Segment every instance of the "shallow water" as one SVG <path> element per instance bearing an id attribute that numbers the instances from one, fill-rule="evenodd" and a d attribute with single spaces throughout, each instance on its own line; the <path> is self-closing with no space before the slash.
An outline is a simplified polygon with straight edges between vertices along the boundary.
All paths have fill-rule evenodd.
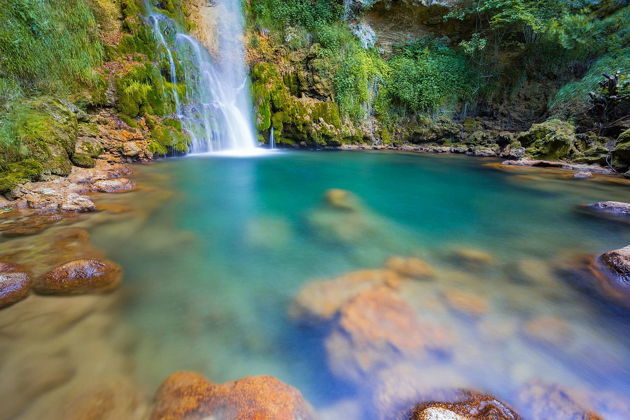
<path id="1" fill-rule="evenodd" d="M 422 364 L 431 383 L 433 374 L 459 377 L 449 386 L 465 386 L 490 392 L 515 405 L 519 387 L 531 378 L 586 391 L 613 391 L 618 399 L 630 401 L 630 328 L 627 319 L 577 292 L 555 275 L 551 267 L 575 255 L 599 253 L 627 245 L 630 240 L 629 226 L 578 214 L 574 207 L 580 203 L 604 200 L 629 200 L 628 187 L 589 180 L 574 180 L 542 175 L 533 179 L 484 167 L 485 160 L 463 157 L 377 152 L 294 152 L 247 158 L 212 156 L 175 159 L 137 168 L 137 182 L 145 187 L 137 192 L 103 197 L 102 202 L 144 211 L 123 212 L 97 223 L 87 223 L 94 244 L 125 268 L 122 305 L 116 309 L 116 322 L 134 330 L 136 343 L 124 349 L 136 378 L 150 394 L 169 373 L 182 369 L 199 371 L 217 383 L 251 375 L 271 374 L 298 388 L 317 409 L 325 410 L 340 401 L 358 401 L 362 395 L 356 386 L 334 377 L 327 368 L 321 330 L 295 327 L 286 313 L 292 299 L 308 281 L 334 277 L 353 270 L 382 267 L 388 256 L 420 256 L 439 271 L 434 281 L 411 283 L 405 288 L 406 298 L 419 311 L 458 336 L 452 356 Z M 543 315 L 561 319 L 576 337 L 568 346 L 553 346 L 533 340 L 523 332 L 525 323 Z M 322 195 L 331 187 L 352 191 L 361 201 L 362 223 L 338 223 L 322 205 Z M 475 320 L 446 309 L 440 294 L 449 289 L 463 290 L 485 299 L 491 310 Z M 476 248 L 491 254 L 498 263 L 476 271 L 459 265 L 448 256 L 458 248 Z M 329 418 L 353 419 L 331 409 Z M 623 418 L 612 407 L 605 418 Z"/>

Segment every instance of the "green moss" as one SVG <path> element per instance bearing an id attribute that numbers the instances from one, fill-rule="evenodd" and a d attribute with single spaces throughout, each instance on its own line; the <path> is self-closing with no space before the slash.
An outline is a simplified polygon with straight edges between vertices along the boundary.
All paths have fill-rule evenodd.
<path id="1" fill-rule="evenodd" d="M 74 153 L 71 158 L 72 163 L 76 166 L 86 168 L 93 168 L 96 164 L 95 160 L 89 155 L 88 154 L 80 153 Z"/>
<path id="2" fill-rule="evenodd" d="M 184 153 L 188 151 L 188 136 L 185 135 L 182 130 L 181 123 L 177 120 L 167 119 L 160 122 L 156 122 L 151 130 L 151 142 L 148 147 L 148 150 L 159 155 L 166 155 L 171 151 L 179 153 Z"/>
<path id="3" fill-rule="evenodd" d="M 526 132 L 518 136 L 517 140 L 526 148 L 528 155 L 535 158 L 552 160 L 573 158 L 580 154 L 580 145 L 575 135 L 575 128 L 571 123 L 556 119 L 552 119 L 540 124 L 535 124 Z"/>
<path id="4" fill-rule="evenodd" d="M 117 107 L 120 113 L 132 118 L 139 116 L 152 114 L 162 116 L 170 114 L 173 110 L 173 101 L 170 96 L 172 91 L 166 87 L 164 79 L 158 68 L 149 63 L 136 65 L 125 74 L 116 79 Z"/>
<path id="5" fill-rule="evenodd" d="M 0 171 L 0 193 L 5 193 L 10 191 L 17 187 L 20 184 L 26 182 L 39 180 L 44 169 L 41 164 L 41 163 L 33 159 L 26 159 L 19 162 L 16 162 L 3 165 L 2 171 Z"/>

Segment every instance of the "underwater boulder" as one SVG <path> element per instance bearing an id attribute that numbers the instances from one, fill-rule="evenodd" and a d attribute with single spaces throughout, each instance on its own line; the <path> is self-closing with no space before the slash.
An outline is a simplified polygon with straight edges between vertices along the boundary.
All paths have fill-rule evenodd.
<path id="1" fill-rule="evenodd" d="M 545 383 L 541 381 L 535 380 L 525 384 L 520 391 L 518 397 L 521 406 L 526 408 L 528 412 L 524 413 L 528 418 L 543 419 L 569 419 L 592 420 L 601 420 L 600 416 L 584 408 L 577 404 L 567 391 L 556 385 Z"/>
<path id="2" fill-rule="evenodd" d="M 605 201 L 588 204 L 582 204 L 577 207 L 578 211 L 600 217 L 602 217 L 619 221 L 630 222 L 630 203 L 611 201 Z"/>
<path id="3" fill-rule="evenodd" d="M 13 264 L 4 262 L 0 262 L 0 308 L 2 308 L 13 304 L 27 297 L 30 291 L 32 280 L 30 275 L 23 267 Z"/>
<path id="4" fill-rule="evenodd" d="M 496 260 L 494 256 L 480 249 L 465 247 L 453 249 L 450 255 L 450 259 L 455 263 L 468 269 L 479 270 L 491 266 L 496 265 Z"/>
<path id="5" fill-rule="evenodd" d="M 434 271 L 431 265 L 419 258 L 413 257 L 407 258 L 398 256 L 394 256 L 387 259 L 386 264 L 385 262 L 386 267 L 400 274 L 401 276 L 420 279 L 429 278 L 434 275 Z"/>
<path id="6" fill-rule="evenodd" d="M 332 279 L 312 282 L 303 287 L 293 301 L 289 310 L 289 316 L 297 323 L 303 325 L 317 325 L 332 320 L 341 308 L 352 299 L 362 292 L 380 286 L 397 287 L 402 279 L 395 271 L 384 269 L 376 269 L 372 270 L 359 270 Z"/>
<path id="7" fill-rule="evenodd" d="M 325 341 L 325 345 L 329 367 L 333 374 L 343 379 L 360 384 L 367 378 L 388 366 L 393 365 L 405 360 L 428 360 L 435 354 L 444 354 L 452 349 L 455 339 L 450 330 L 436 323 L 420 319 L 412 307 L 402 299 L 389 287 L 381 286 L 364 291 L 350 301 L 340 310 L 338 319 L 334 327 Z"/>
<path id="8" fill-rule="evenodd" d="M 176 372 L 168 377 L 162 384 L 157 392 L 155 406 L 151 416 L 152 420 L 168 420 L 214 418 L 237 420 L 293 420 L 297 419 L 310 420 L 314 418 L 313 410 L 298 390 L 271 376 L 255 376 L 247 377 L 223 384 L 214 384 L 196 372 Z"/>
<path id="9" fill-rule="evenodd" d="M 34 287 L 35 291 L 40 294 L 65 295 L 108 292 L 116 288 L 120 284 L 122 277 L 122 268 L 111 261 L 94 259 L 78 259 L 60 265 L 54 268 L 38 280 Z"/>

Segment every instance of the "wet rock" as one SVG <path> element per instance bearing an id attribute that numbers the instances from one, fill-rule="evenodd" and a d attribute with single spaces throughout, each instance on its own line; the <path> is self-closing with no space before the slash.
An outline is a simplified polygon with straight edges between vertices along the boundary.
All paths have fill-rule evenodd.
<path id="1" fill-rule="evenodd" d="M 624 291 L 630 293 L 630 245 L 623 248 L 607 252 L 603 254 L 599 257 L 599 260 L 604 267 L 612 274 L 613 279 L 619 286 L 624 288 Z"/>
<path id="2" fill-rule="evenodd" d="M 309 283 L 301 290 L 294 300 L 289 310 L 290 317 L 298 323 L 308 325 L 315 325 L 331 320 L 346 303 L 363 291 L 382 285 L 396 288 L 402 279 L 397 273 L 391 270 L 378 269 L 376 270 L 359 270 L 333 279 Z"/>
<path id="3" fill-rule="evenodd" d="M 366 290 L 344 305 L 339 314 L 339 318 L 335 327 L 325 341 L 325 346 L 330 369 L 338 377 L 359 383 L 366 377 L 384 367 L 398 363 L 402 360 L 409 359 L 423 360 L 435 355 L 440 355 L 450 350 L 455 340 L 450 331 L 441 325 L 419 319 L 413 309 L 390 288 L 383 286 Z"/>
<path id="4" fill-rule="evenodd" d="M 151 416 L 152 420 L 163 420 L 217 418 L 237 420 L 293 420 L 297 419 L 308 420 L 314 418 L 312 410 L 299 391 L 270 376 L 257 376 L 247 377 L 220 385 L 214 384 L 208 381 L 202 376 L 193 372 L 178 372 L 169 376 L 157 392 L 155 407 Z"/>
<path id="5" fill-rule="evenodd" d="M 78 259 L 58 266 L 39 279 L 34 288 L 37 293 L 44 294 L 59 294 L 63 295 L 107 292 L 116 288 L 119 284 L 122 278 L 122 269 L 116 264 L 107 260 L 87 259 Z"/>
<path id="6" fill-rule="evenodd" d="M 630 223 L 630 203 L 611 201 L 605 201 L 603 202 L 598 202 L 590 204 L 583 204 L 578 206 L 578 210 L 596 216 L 628 222 Z"/>
<path id="7" fill-rule="evenodd" d="M 93 185 L 94 191 L 107 193 L 129 191 L 135 188 L 135 184 L 130 180 L 126 178 L 117 178 L 115 179 L 109 179 L 96 181 Z"/>
<path id="8" fill-rule="evenodd" d="M 420 404 L 412 410 L 409 420 L 458 420 L 481 419 L 506 420 L 516 420 L 522 418 L 505 403 L 492 396 L 481 394 L 476 392 L 468 391 L 465 398 L 460 401 L 454 402 L 431 402 Z"/>
<path id="9" fill-rule="evenodd" d="M 386 267 L 397 272 L 404 277 L 423 278 L 433 277 L 434 272 L 433 268 L 426 262 L 418 258 L 407 258 L 395 256 L 390 258 L 386 261 Z"/>
<path id="10" fill-rule="evenodd" d="M 140 146 L 135 142 L 134 141 L 131 141 L 123 143 L 122 148 L 122 152 L 123 156 L 128 157 L 135 157 L 139 156 L 142 150 Z"/>
<path id="11" fill-rule="evenodd" d="M 0 262 L 0 308 L 2 308 L 13 304 L 27 297 L 30 291 L 32 283 L 31 277 L 24 268 L 10 263 Z"/>
<path id="12" fill-rule="evenodd" d="M 478 269 L 497 264 L 495 258 L 490 254 L 482 250 L 471 248 L 460 248 L 453 251 L 451 255 L 452 260 L 457 263 L 465 266 L 471 269 Z"/>
<path id="13" fill-rule="evenodd" d="M 478 317 L 489 312 L 489 306 L 487 301 L 481 297 L 452 288 L 450 288 L 442 292 L 447 303 L 453 310 L 467 314 L 471 316 Z"/>
<path id="14" fill-rule="evenodd" d="M 566 391 L 555 385 L 548 384 L 538 381 L 533 381 L 526 384 L 519 393 L 519 397 L 520 405 L 527 408 L 528 412 L 523 413 L 527 418 L 540 419 L 559 419 L 594 420 L 602 420 L 598 415 L 579 406 L 569 395 Z"/>
<path id="15" fill-rule="evenodd" d="M 593 174 L 589 171 L 578 171 L 580 172 L 576 172 L 573 176 L 574 178 L 581 179 L 592 178 L 593 176 Z"/>
<path id="16" fill-rule="evenodd" d="M 33 235 L 42 232 L 56 223 L 62 220 L 62 216 L 57 214 L 29 214 L 31 213 L 12 217 L 0 225 L 0 230 L 5 237 L 15 237 Z"/>

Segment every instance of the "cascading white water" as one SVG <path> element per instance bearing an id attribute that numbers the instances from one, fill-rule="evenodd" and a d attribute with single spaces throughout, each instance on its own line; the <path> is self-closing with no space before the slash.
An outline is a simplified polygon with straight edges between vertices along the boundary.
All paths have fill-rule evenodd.
<path id="1" fill-rule="evenodd" d="M 175 103 L 177 118 L 182 122 L 182 126 L 191 139 L 190 152 L 194 154 L 223 151 L 248 153 L 256 149 L 257 143 L 254 132 L 248 76 L 244 58 L 243 35 L 243 19 L 240 0 L 217 0 L 215 4 L 221 17 L 218 29 L 218 47 L 216 56 L 212 56 L 198 40 L 181 30 L 175 22 L 152 7 L 149 0 L 145 0 L 149 20 L 152 26 L 156 40 L 169 62 L 170 79 L 172 90 L 171 94 Z M 177 83 L 185 85 L 185 92 L 182 96 Z"/>

